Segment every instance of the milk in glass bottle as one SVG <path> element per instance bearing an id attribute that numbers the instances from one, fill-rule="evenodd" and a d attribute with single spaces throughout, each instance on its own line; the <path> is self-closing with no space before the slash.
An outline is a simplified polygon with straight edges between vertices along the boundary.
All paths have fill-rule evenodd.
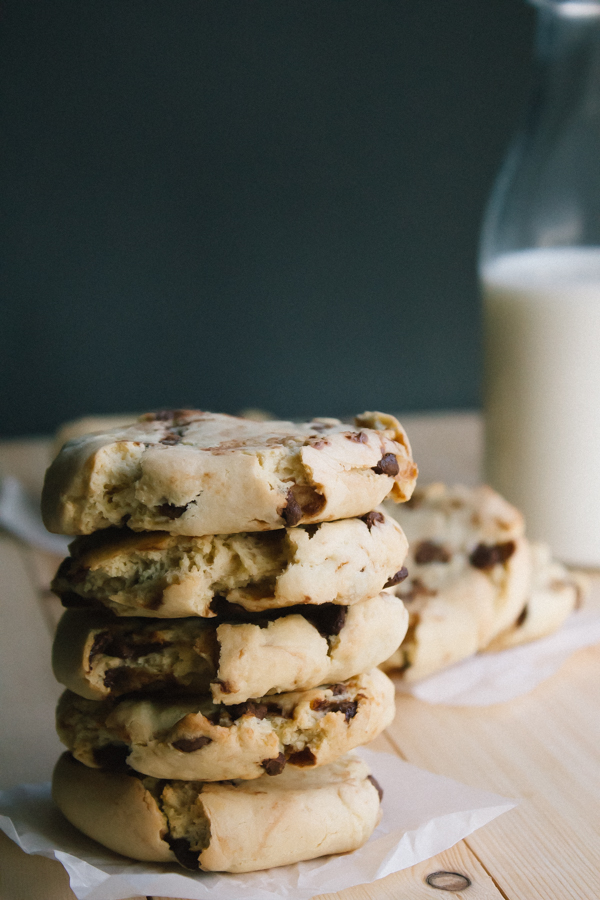
<path id="1" fill-rule="evenodd" d="M 537 0 L 536 49 L 537 78 L 523 130 L 516 137 L 497 182 L 484 221 L 480 257 L 480 276 L 484 299 L 485 371 L 484 386 L 486 479 L 524 512 L 529 537 L 549 541 L 556 556 L 567 563 L 600 567 L 600 0 Z"/>

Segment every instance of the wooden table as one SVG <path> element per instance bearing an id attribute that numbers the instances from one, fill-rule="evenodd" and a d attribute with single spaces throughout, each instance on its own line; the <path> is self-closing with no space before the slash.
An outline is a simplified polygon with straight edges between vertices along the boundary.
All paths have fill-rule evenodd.
<path id="1" fill-rule="evenodd" d="M 472 900 L 568 900 L 598 900 L 600 893 L 600 645 L 576 652 L 555 675 L 523 698 L 486 708 L 459 708 L 429 705 L 408 696 L 398 696 L 396 721 L 373 747 L 394 752 L 413 764 L 481 788 L 519 799 L 519 806 L 433 859 L 377 882 L 328 896 L 354 900 L 430 900 L 446 895 L 426 883 L 426 876 L 440 870 L 463 873 L 472 885 L 453 895 Z M 0 532 L 0 598 L 2 621 L 0 632 L 0 706 L 3 722 L 0 740 L 0 787 L 48 778 L 61 747 L 53 731 L 53 709 L 61 689 L 53 681 L 50 670 L 51 635 L 61 608 L 47 589 L 58 560 L 25 546 Z M 421 472 L 422 483 L 437 479 L 475 483 L 480 476 L 481 427 L 477 415 L 460 414 L 441 416 L 403 416 Z M 0 833 L 0 900 L 73 900 L 66 874 L 58 862 L 26 855 Z M 49 440 L 31 439 L 0 443 L 0 475 L 16 474 L 32 491 L 38 491 L 49 453 Z M 600 605 L 600 574 L 593 577 L 593 602 Z"/>

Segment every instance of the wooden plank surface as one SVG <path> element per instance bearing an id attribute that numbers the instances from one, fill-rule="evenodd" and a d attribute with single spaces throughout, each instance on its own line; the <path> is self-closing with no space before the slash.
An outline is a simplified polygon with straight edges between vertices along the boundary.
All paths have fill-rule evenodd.
<path id="1" fill-rule="evenodd" d="M 375 883 L 327 896 L 328 900 L 419 900 L 442 895 L 425 880 L 438 869 L 465 875 L 472 885 L 452 894 L 456 897 L 519 900 L 596 900 L 600 895 L 600 692 L 597 687 L 600 668 L 600 646 L 577 651 L 555 675 L 524 697 L 487 708 L 436 707 L 399 694 L 396 718 L 387 735 L 375 741 L 374 749 L 391 750 L 416 765 L 519 800 L 520 805 L 434 859 Z M 2 785 L 46 778 L 61 748 L 53 732 L 53 708 L 60 690 L 49 674 L 50 638 L 59 609 L 46 590 L 57 560 L 0 535 L 0 603 L 5 627 L 0 632 L 0 685 L 4 727 L 0 740 Z M 479 476 L 481 455 L 481 426 L 477 415 L 462 414 L 440 417 L 404 417 L 423 480 L 474 483 Z M 0 900 L 73 900 L 63 868 L 56 862 L 27 856 L 0 834 Z M 0 444 L 0 473 L 17 475 L 33 490 L 38 489 L 49 452 L 48 442 L 37 440 Z M 595 602 L 600 605 L 600 576 L 595 576 Z"/>

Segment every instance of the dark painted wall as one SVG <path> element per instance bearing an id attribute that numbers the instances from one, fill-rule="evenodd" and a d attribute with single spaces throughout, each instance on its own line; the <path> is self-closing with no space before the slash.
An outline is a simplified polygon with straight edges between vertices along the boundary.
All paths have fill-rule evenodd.
<path id="1" fill-rule="evenodd" d="M 0 4 L 0 434 L 42 433 L 79 414 L 189 405 L 232 412 L 257 405 L 282 416 L 343 415 L 366 408 L 405 410 L 477 407 L 479 400 L 479 326 L 475 268 L 477 235 L 484 201 L 527 94 L 533 11 L 518 0 L 200 0 L 11 1 Z"/>

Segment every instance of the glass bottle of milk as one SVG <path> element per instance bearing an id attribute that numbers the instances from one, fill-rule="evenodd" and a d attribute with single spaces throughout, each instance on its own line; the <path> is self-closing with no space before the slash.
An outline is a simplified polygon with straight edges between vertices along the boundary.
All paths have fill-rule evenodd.
<path id="1" fill-rule="evenodd" d="M 495 186 L 484 222 L 480 258 L 480 272 L 484 301 L 485 369 L 484 387 L 486 479 L 525 513 L 528 536 L 549 542 L 556 556 L 569 564 L 600 567 L 600 0 L 538 0 L 536 47 L 537 79 L 524 126 L 516 138 Z"/>

